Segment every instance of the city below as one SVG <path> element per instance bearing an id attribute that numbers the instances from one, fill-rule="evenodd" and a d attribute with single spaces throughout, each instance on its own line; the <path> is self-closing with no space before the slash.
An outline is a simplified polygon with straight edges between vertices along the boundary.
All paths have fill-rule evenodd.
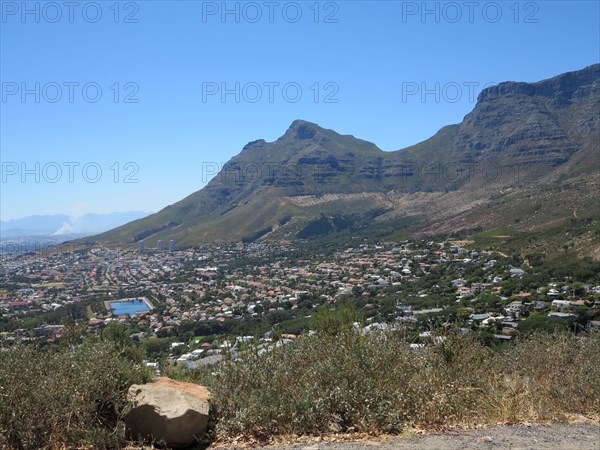
<path id="1" fill-rule="evenodd" d="M 177 250 L 173 241 L 165 247 L 160 239 L 154 248 L 66 244 L 43 252 L 16 252 L 3 254 L 0 284 L 0 341 L 34 340 L 49 344 L 59 342 L 73 323 L 83 325 L 85 334 L 98 334 L 113 322 L 126 328 L 129 338 L 146 343 L 150 366 L 179 363 L 189 368 L 218 361 L 224 351 L 235 356 L 244 343 L 254 341 L 264 351 L 273 345 L 289 344 L 311 329 L 311 316 L 316 308 L 351 303 L 358 313 L 357 325 L 364 331 L 403 327 L 414 332 L 413 347 L 423 346 L 431 337 L 431 329 L 437 325 L 483 336 L 490 343 L 500 343 L 537 329 L 568 329 L 572 331 L 600 328 L 600 286 L 593 283 L 593 273 L 582 263 L 575 267 L 558 267 L 549 272 L 540 260 L 531 260 L 477 248 L 472 241 L 432 241 L 364 243 L 327 254 L 300 248 L 290 244 L 261 243 L 208 245 L 201 248 Z"/>

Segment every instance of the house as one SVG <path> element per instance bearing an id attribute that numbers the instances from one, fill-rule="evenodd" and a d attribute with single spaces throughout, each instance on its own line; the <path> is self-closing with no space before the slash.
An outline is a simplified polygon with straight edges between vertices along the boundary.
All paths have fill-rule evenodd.
<path id="1" fill-rule="evenodd" d="M 471 314 L 469 318 L 473 321 L 478 322 L 480 322 L 487 319 L 491 317 L 491 314 L 489 313 L 484 313 L 480 314 Z"/>
<path id="2" fill-rule="evenodd" d="M 554 312 L 550 312 L 547 317 L 552 318 L 559 318 L 563 319 L 576 317 L 576 315 L 571 313 Z"/>
<path id="3" fill-rule="evenodd" d="M 548 302 L 539 300 L 535 300 L 531 302 L 532 307 L 536 310 L 540 310 L 546 308 L 549 304 Z"/>
<path id="4" fill-rule="evenodd" d="M 430 308 L 432 309 L 414 310 L 413 309 L 412 314 L 415 315 L 426 314 L 435 313 L 443 311 L 443 308 Z"/>
<path id="5" fill-rule="evenodd" d="M 466 287 L 460 287 L 458 290 L 458 294 L 459 298 L 462 298 L 470 296 L 472 293 L 470 289 Z"/>
<path id="6" fill-rule="evenodd" d="M 471 288 L 472 292 L 477 293 L 481 293 L 485 288 L 485 286 L 483 284 L 479 283 L 474 283 Z"/>
<path id="7" fill-rule="evenodd" d="M 506 319 L 499 322 L 502 327 L 502 334 L 505 335 L 513 335 L 517 333 L 518 323 L 518 321 L 510 319 Z"/>
<path id="8" fill-rule="evenodd" d="M 493 337 L 499 340 L 508 341 L 513 339 L 513 336 L 509 335 L 504 335 L 494 334 Z"/>
<path id="9" fill-rule="evenodd" d="M 516 328 L 518 327 L 518 321 L 509 318 L 502 321 L 501 320 L 501 324 L 503 327 Z"/>
<path id="10" fill-rule="evenodd" d="M 504 320 L 506 318 L 503 316 L 490 316 L 490 317 L 481 321 L 481 325 L 486 326 L 490 326 L 495 325 L 496 322 L 500 322 Z"/>
<path id="11" fill-rule="evenodd" d="M 518 317 L 522 314 L 524 307 L 523 303 L 520 301 L 513 301 L 506 306 L 505 311 L 510 314 L 512 314 Z"/>
<path id="12" fill-rule="evenodd" d="M 457 288 L 466 286 L 467 282 L 463 279 L 459 278 L 451 281 L 453 287 Z"/>
<path id="13" fill-rule="evenodd" d="M 525 271 L 521 269 L 517 268 L 511 268 L 510 271 L 511 277 L 522 277 L 525 273 Z"/>
<path id="14" fill-rule="evenodd" d="M 12 311 L 23 311 L 27 309 L 29 305 L 29 303 L 25 301 L 12 301 L 14 302 L 9 302 L 9 310 Z"/>
<path id="15" fill-rule="evenodd" d="M 562 311 L 565 308 L 569 308 L 570 306 L 570 302 L 566 300 L 553 300 L 551 304 L 552 308 Z"/>

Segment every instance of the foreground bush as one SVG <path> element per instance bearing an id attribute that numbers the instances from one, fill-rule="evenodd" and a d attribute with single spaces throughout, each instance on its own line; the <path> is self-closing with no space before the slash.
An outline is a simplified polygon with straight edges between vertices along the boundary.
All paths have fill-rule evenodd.
<path id="1" fill-rule="evenodd" d="M 201 381 L 211 389 L 216 437 L 224 438 L 242 435 L 267 440 L 277 434 L 316 434 L 342 431 L 383 432 L 400 432 L 408 427 L 439 428 L 456 425 L 563 419 L 569 414 L 596 414 L 600 409 L 600 332 L 579 338 L 569 334 L 539 334 L 499 350 L 492 350 L 471 337 L 450 334 L 444 342 L 433 337 L 426 348 L 410 349 L 408 338 L 399 332 L 375 332 L 363 337 L 352 328 L 342 327 L 334 334 L 330 320 L 322 333 L 299 339 L 291 346 L 276 349 L 260 355 L 251 349 L 235 362 L 227 362 L 200 372 L 173 370 L 171 375 Z M 139 363 L 134 346 L 119 344 L 119 340 L 87 341 L 79 346 L 39 348 L 19 344 L 0 352 L 0 448 L 113 448 L 122 444 L 117 432 L 117 424 L 126 406 L 125 395 L 130 384 L 147 382 L 151 376 Z"/>
<path id="2" fill-rule="evenodd" d="M 570 413 L 592 414 L 600 409 L 600 338 L 598 334 L 582 338 L 564 334 L 536 336 L 500 351 L 492 351 L 472 338 L 455 335 L 440 344 L 435 341 L 426 349 L 410 349 L 406 338 L 398 332 L 373 333 L 363 337 L 350 330 L 335 336 L 324 333 L 300 339 L 292 346 L 275 350 L 260 356 L 250 353 L 235 362 L 228 362 L 198 375 L 210 387 L 217 416 L 217 437 L 241 435 L 267 438 L 275 434 L 312 434 L 341 431 L 396 432 L 411 426 L 434 428 L 455 425 L 504 421 L 561 419 Z"/>
<path id="3" fill-rule="evenodd" d="M 18 344 L 0 352 L 0 448 L 42 448 L 87 447 L 99 448 L 116 447 L 120 441 L 116 431 L 118 421 L 125 406 L 125 394 L 130 384 L 148 381 L 149 377 L 148 371 L 132 361 L 132 353 L 112 342 L 92 341 L 76 346 L 38 349 L 34 346 Z"/>

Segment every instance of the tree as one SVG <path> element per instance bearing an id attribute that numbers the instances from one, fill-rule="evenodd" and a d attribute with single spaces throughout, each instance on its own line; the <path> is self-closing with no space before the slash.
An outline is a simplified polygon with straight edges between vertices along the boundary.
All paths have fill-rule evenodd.
<path id="1" fill-rule="evenodd" d="M 356 311 L 354 306 L 351 302 L 346 302 L 333 310 L 327 305 L 317 308 L 312 318 L 312 329 L 319 333 L 333 336 L 350 332 L 353 328 L 355 322 L 362 322 L 361 318 Z"/>
<path id="2" fill-rule="evenodd" d="M 111 321 L 107 327 L 103 330 L 101 335 L 103 340 L 111 341 L 121 347 L 125 345 L 128 341 L 127 331 L 125 326 L 117 322 Z"/>
<path id="3" fill-rule="evenodd" d="M 61 344 L 68 346 L 74 345 L 80 341 L 85 331 L 85 322 L 78 323 L 70 316 L 66 316 L 61 320 L 61 324 L 65 327 L 64 333 L 61 339 Z"/>
<path id="4" fill-rule="evenodd" d="M 570 329 L 571 320 L 552 318 L 547 317 L 534 312 L 526 319 L 519 322 L 518 329 L 525 334 L 529 334 L 535 331 L 544 331 L 550 333 L 557 331 L 562 331 Z"/>

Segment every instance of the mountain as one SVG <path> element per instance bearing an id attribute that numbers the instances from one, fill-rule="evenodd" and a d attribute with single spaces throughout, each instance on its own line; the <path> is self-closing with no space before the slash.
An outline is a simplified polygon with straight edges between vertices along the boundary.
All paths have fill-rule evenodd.
<path id="1" fill-rule="evenodd" d="M 301 120 L 294 121 L 284 135 L 273 142 L 258 140 L 249 143 L 202 189 L 154 214 L 92 238 L 107 241 L 134 242 L 147 239 L 174 239 L 181 247 L 211 241 L 306 238 L 342 232 L 393 235 L 405 229 L 414 234 L 430 234 L 509 227 L 524 230 L 541 229 L 576 215 L 594 220 L 600 215 L 596 208 L 600 163 L 598 156 L 600 135 L 600 68 L 599 64 L 534 83 L 505 82 L 482 91 L 473 110 L 458 124 L 446 126 L 429 139 L 410 147 L 392 152 L 384 152 L 372 143 Z"/>
<path id="2" fill-rule="evenodd" d="M 0 221 L 0 238 L 4 239 L 11 238 L 16 238 L 26 236 L 70 236 L 77 235 L 82 236 L 103 232 L 124 224 L 136 219 L 147 216 L 151 213 L 138 211 L 131 211 L 127 212 L 115 212 L 107 214 L 96 214 L 92 213 L 79 216 L 71 216 L 63 214 L 51 215 L 36 215 L 4 221 Z"/>
<path id="3" fill-rule="evenodd" d="M 0 231 L 2 236 L 26 233 L 33 234 L 51 234 L 62 226 L 63 223 L 69 219 L 69 215 L 60 214 L 55 215 L 34 215 L 21 218 L 4 221 L 0 221 Z"/>

